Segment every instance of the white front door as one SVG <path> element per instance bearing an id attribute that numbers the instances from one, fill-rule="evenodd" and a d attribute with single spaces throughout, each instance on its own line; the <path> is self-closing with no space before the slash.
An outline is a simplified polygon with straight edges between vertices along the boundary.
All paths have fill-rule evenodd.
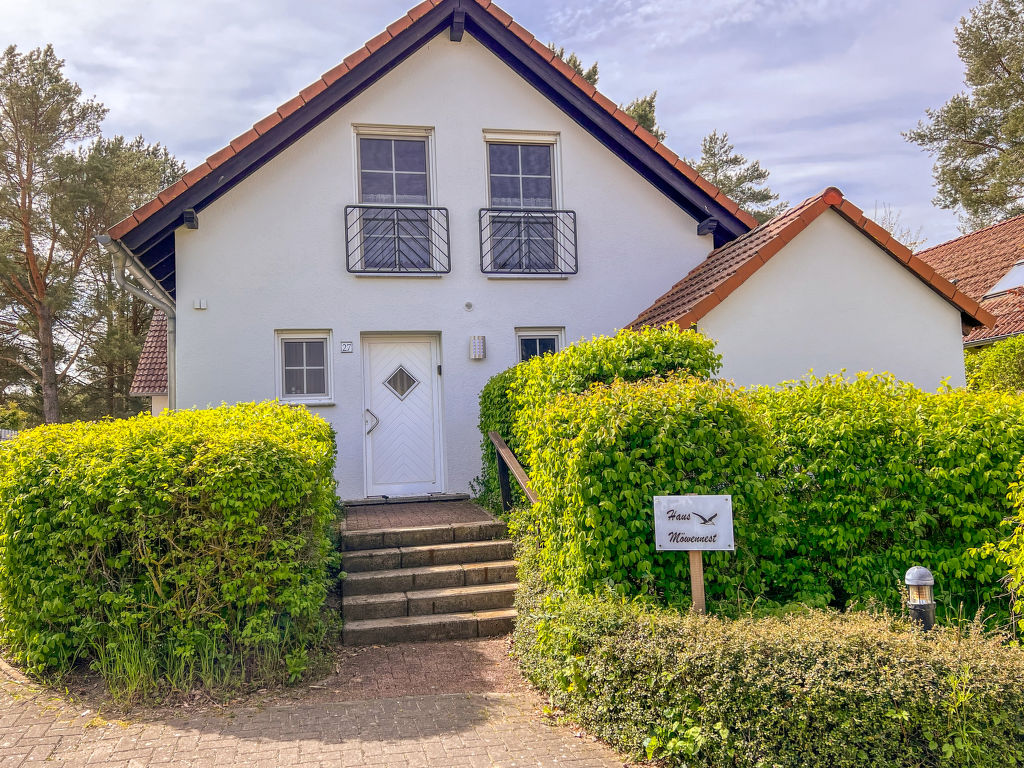
<path id="1" fill-rule="evenodd" d="M 364 336 L 362 341 L 363 363 L 366 496 L 403 496 L 419 495 L 444 491 L 442 446 L 439 338 L 435 335 L 393 336 Z"/>

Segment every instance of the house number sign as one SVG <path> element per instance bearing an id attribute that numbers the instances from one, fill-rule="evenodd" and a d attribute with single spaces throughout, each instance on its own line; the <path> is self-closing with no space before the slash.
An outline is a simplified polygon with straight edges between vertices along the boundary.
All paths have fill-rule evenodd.
<path id="1" fill-rule="evenodd" d="M 654 519 L 656 550 L 661 551 L 679 550 L 688 552 L 694 612 L 705 614 L 705 591 L 702 552 L 708 550 L 735 551 L 731 495 L 685 495 L 681 496 L 654 496 Z"/>
<path id="2" fill-rule="evenodd" d="M 340 341 L 340 353 L 353 353 L 354 349 L 353 341 Z"/>
<path id="3" fill-rule="evenodd" d="M 654 510 L 656 549 L 660 551 L 667 550 L 735 550 L 732 513 L 732 500 L 730 495 L 687 495 L 683 496 L 654 496 Z"/>

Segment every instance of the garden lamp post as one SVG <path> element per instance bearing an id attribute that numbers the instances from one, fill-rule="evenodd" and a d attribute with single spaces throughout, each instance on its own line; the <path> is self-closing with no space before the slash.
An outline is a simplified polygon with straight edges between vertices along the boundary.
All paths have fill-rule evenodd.
<path id="1" fill-rule="evenodd" d="M 922 566 L 912 566 L 905 575 L 905 583 L 908 589 L 908 608 L 912 619 L 919 623 L 924 630 L 929 630 L 933 627 L 935 622 L 934 577 L 928 569 Z"/>

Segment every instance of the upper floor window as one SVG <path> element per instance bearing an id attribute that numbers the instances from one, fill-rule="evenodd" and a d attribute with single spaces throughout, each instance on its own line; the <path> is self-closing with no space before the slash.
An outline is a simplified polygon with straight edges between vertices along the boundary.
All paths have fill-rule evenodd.
<path id="1" fill-rule="evenodd" d="M 396 129 L 378 128 L 379 135 L 358 134 L 358 186 L 359 204 L 346 207 L 346 250 L 348 271 L 359 273 L 417 273 L 436 274 L 450 271 L 447 209 L 430 207 L 431 189 L 429 147 L 429 132 L 424 129 L 410 129 L 411 135 L 399 135 Z"/>
<path id="2" fill-rule="evenodd" d="M 490 208 L 533 209 L 552 209 L 554 204 L 553 149 L 551 144 L 495 143 L 488 143 Z"/>

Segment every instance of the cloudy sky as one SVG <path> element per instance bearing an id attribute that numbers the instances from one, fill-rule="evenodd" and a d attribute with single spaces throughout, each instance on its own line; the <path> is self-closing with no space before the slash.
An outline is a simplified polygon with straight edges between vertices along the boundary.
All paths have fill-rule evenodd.
<path id="1" fill-rule="evenodd" d="M 714 129 L 727 130 L 739 150 L 772 170 L 771 185 L 792 203 L 834 184 L 869 213 L 884 202 L 900 209 L 907 224 L 922 227 L 931 245 L 958 235 L 956 214 L 932 207 L 931 159 L 899 136 L 922 118 L 925 108 L 938 106 L 962 88 L 962 69 L 951 40 L 956 23 L 972 4 L 969 0 L 504 0 L 501 5 L 538 38 L 554 41 L 600 64 L 600 90 L 621 103 L 657 88 L 659 122 L 668 134 L 667 144 L 684 157 L 697 154 L 701 136 Z M 313 80 L 414 5 L 416 0 L 163 0 L 0 0 L 1 40 L 25 49 L 51 42 L 67 63 L 67 73 L 109 107 L 106 133 L 140 134 L 163 143 L 190 165 L 200 161 Z"/>

